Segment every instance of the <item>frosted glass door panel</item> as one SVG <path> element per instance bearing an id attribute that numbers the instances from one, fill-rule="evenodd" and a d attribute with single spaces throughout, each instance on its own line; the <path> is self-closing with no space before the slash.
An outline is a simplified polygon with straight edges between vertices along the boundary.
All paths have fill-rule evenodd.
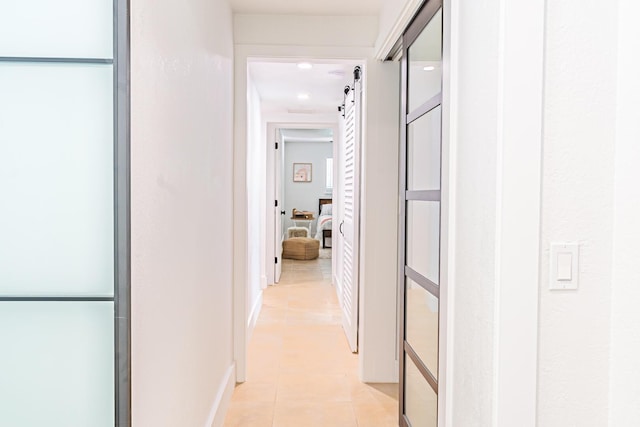
<path id="1" fill-rule="evenodd" d="M 441 156 L 440 152 L 441 130 L 441 107 L 438 106 L 409 125 L 407 139 L 408 154 L 407 159 L 407 190 L 436 190 L 440 189 L 440 174 Z"/>
<path id="2" fill-rule="evenodd" d="M 0 422 L 3 426 L 30 427 L 42 426 L 53 427 L 113 427 L 114 423 L 114 321 L 113 302 L 0 302 L 0 343 L 4 343 L 0 352 L 0 365 L 2 373 L 0 380 Z"/>
<path id="3" fill-rule="evenodd" d="M 406 340 L 411 346 L 435 378 L 438 379 L 438 340 L 439 326 L 438 299 L 416 283 L 407 278 L 406 297 L 406 324 L 405 328 Z"/>
<path id="4" fill-rule="evenodd" d="M 111 65 L 74 64 L 38 64 L 0 63 L 0 192 L 3 206 L 0 210 L 0 296 L 97 296 L 113 296 L 114 271 L 113 112 L 113 73 Z"/>
<path id="5" fill-rule="evenodd" d="M 11 57 L 55 57 L 88 58 L 113 58 L 113 0 L 8 0 L 0 2 L 0 56 Z"/>
<path id="6" fill-rule="evenodd" d="M 437 396 L 431 387 L 410 358 L 411 357 L 405 356 L 405 377 L 404 381 L 405 389 L 405 413 L 413 427 L 437 427 Z"/>
<path id="7" fill-rule="evenodd" d="M 440 9 L 435 15 L 413 44 L 408 48 L 408 78 L 409 88 L 408 90 L 409 108 L 408 112 L 410 113 L 430 99 L 441 92 L 442 86 L 442 13 Z"/>
<path id="8" fill-rule="evenodd" d="M 440 206 L 439 202 L 416 201 L 407 201 L 407 207 L 406 230 L 406 262 L 408 266 L 437 285 L 439 284 L 439 267 L 440 219 Z"/>

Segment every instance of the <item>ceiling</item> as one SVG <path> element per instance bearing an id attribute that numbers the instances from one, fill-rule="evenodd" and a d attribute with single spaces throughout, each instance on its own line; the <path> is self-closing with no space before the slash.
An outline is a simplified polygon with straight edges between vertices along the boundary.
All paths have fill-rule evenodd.
<path id="1" fill-rule="evenodd" d="M 332 63 L 307 61 L 312 64 L 312 69 L 299 69 L 298 62 L 273 62 L 251 61 L 249 65 L 249 74 L 261 98 L 263 112 L 274 113 L 303 113 L 310 114 L 337 113 L 337 107 L 342 104 L 344 95 L 344 86 L 353 82 L 353 70 L 356 64 L 354 62 L 336 61 Z M 309 99 L 298 99 L 299 94 L 307 94 Z"/>
<path id="2" fill-rule="evenodd" d="M 377 15 L 380 11 L 383 0 L 351 0 L 347 1 L 341 0 L 260 0 L 230 0 L 231 6 L 234 12 L 246 14 L 276 14 L 299 15 Z"/>

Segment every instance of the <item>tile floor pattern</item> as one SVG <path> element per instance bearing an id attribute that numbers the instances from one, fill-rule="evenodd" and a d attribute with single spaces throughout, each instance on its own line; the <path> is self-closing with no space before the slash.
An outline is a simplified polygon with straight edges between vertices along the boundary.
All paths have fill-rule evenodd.
<path id="1" fill-rule="evenodd" d="M 397 427 L 397 384 L 363 384 L 357 378 L 357 355 L 351 353 L 341 326 L 341 314 L 334 288 L 331 284 L 331 259 L 319 259 L 311 261 L 284 260 L 282 277 L 280 283 L 265 290 L 263 307 L 249 345 L 247 382 L 236 386 L 224 427 Z"/>

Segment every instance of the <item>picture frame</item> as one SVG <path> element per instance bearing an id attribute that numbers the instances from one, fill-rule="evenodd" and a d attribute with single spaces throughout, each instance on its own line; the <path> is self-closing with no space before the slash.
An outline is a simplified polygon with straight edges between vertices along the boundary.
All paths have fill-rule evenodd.
<path id="1" fill-rule="evenodd" d="M 293 182 L 312 182 L 312 163 L 293 163 Z"/>

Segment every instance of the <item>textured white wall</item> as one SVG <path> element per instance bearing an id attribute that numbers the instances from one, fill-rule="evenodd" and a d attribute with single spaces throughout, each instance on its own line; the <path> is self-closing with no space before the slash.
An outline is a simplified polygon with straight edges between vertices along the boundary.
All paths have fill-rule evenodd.
<path id="1" fill-rule="evenodd" d="M 640 247 L 637 242 L 640 237 L 640 170 L 640 103 L 640 81 L 637 77 L 637 71 L 640 66 L 640 28 L 637 24 L 637 18 L 640 14 L 640 3 L 634 0 L 619 0 L 618 29 L 618 88 L 617 127 L 615 162 L 615 199 L 613 255 L 613 284 L 611 313 L 610 404 L 610 426 L 626 426 L 640 418 L 640 370 L 637 365 L 640 358 L 640 311 L 637 306 L 640 301 L 640 270 L 637 265 L 640 258 Z"/>
<path id="2" fill-rule="evenodd" d="M 233 56 L 231 12 L 225 0 L 190 0 L 183 2 L 163 0 L 135 0 L 131 2 L 132 172 L 132 363 L 133 424 L 142 427 L 202 426 L 213 419 L 218 396 L 232 368 L 232 288 L 231 283 L 232 219 L 232 154 Z"/>
<path id="3" fill-rule="evenodd" d="M 542 193 L 543 201 L 542 219 L 539 354 L 538 423 L 544 427 L 591 426 L 606 426 L 608 421 L 610 310 L 611 297 L 613 216 L 616 82 L 617 2 L 609 2 L 605 8 L 595 1 L 553 0 L 547 2 L 546 36 L 544 157 Z M 550 242 L 574 241 L 580 243 L 579 289 L 575 291 L 548 291 Z"/>

